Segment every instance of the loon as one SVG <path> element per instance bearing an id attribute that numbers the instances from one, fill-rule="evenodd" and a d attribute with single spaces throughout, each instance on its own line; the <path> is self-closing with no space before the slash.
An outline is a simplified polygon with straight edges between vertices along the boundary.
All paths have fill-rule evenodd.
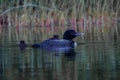
<path id="1" fill-rule="evenodd" d="M 46 49 L 52 51 L 62 50 L 60 51 L 64 50 L 63 51 L 66 50 L 72 49 L 76 47 L 77 45 L 77 43 L 73 41 L 74 38 L 81 35 L 84 35 L 84 33 L 79 33 L 74 30 L 66 30 L 63 35 L 63 39 L 59 39 L 59 36 L 57 35 L 55 35 L 51 38 L 40 43 L 34 44 L 31 46 L 34 48 L 39 48 Z"/>
<path id="2" fill-rule="evenodd" d="M 24 40 L 21 40 L 19 44 L 18 45 L 20 49 L 20 50 L 24 50 L 27 46 L 27 45 Z"/>

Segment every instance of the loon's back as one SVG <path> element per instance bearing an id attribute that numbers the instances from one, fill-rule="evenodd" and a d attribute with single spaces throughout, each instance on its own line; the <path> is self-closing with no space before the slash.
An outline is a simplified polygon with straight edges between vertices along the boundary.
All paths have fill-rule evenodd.
<path id="1" fill-rule="evenodd" d="M 51 48 L 52 47 L 59 48 L 72 47 L 73 47 L 74 42 L 73 44 L 72 42 L 74 41 L 71 41 L 62 39 L 60 40 L 47 40 L 39 44 L 41 48 Z"/>
<path id="2" fill-rule="evenodd" d="M 59 40 L 46 40 L 38 44 L 35 44 L 31 47 L 38 48 L 50 49 L 53 48 L 73 48 L 77 45 L 75 45 L 76 43 L 72 41 L 68 40 L 61 39 Z"/>
<path id="3" fill-rule="evenodd" d="M 48 51 L 59 52 L 67 52 L 72 49 L 74 48 L 74 44 L 73 41 L 66 40 L 62 39 L 58 40 L 47 40 L 39 44 L 40 46 L 39 45 L 40 48 Z"/>

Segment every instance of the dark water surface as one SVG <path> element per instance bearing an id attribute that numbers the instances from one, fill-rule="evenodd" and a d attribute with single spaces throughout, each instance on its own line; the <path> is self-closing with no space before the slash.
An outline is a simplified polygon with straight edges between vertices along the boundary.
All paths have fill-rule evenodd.
<path id="1" fill-rule="evenodd" d="M 43 51 L 39 49 L 26 48 L 25 50 L 21 51 L 18 47 L 14 46 L 9 46 L 14 43 L 12 42 L 8 42 L 10 43 L 4 42 L 0 42 L 0 80 L 120 80 L 120 43 L 88 43 L 79 45 L 76 49 L 75 47 L 75 51 L 71 51 L 67 53 L 52 53 L 44 51 Z M 4 45 L 7 44 L 9 45 Z"/>

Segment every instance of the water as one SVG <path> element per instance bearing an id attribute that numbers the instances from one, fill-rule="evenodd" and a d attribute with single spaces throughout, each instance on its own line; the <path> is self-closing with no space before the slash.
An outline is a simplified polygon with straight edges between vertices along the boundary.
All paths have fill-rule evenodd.
<path id="1" fill-rule="evenodd" d="M 0 49 L 0 80 L 120 80 L 120 44 L 118 43 L 102 43 L 104 42 L 98 43 L 87 43 L 79 45 L 78 46 L 76 49 L 75 47 L 75 51 L 71 51 L 67 53 L 52 53 L 38 49 L 33 49 L 29 47 L 22 51 L 16 46 L 10 46 L 16 43 L 14 42 L 1 42 Z M 4 45 L 7 44 L 9 45 Z"/>

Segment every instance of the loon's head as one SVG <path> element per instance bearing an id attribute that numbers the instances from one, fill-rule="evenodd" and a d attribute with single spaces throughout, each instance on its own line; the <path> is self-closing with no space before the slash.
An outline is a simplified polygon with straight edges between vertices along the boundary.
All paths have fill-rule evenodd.
<path id="1" fill-rule="evenodd" d="M 71 40 L 76 37 L 82 35 L 84 35 L 84 33 L 79 33 L 74 30 L 69 30 L 65 31 L 65 32 L 63 36 L 63 39 L 70 40 Z"/>

